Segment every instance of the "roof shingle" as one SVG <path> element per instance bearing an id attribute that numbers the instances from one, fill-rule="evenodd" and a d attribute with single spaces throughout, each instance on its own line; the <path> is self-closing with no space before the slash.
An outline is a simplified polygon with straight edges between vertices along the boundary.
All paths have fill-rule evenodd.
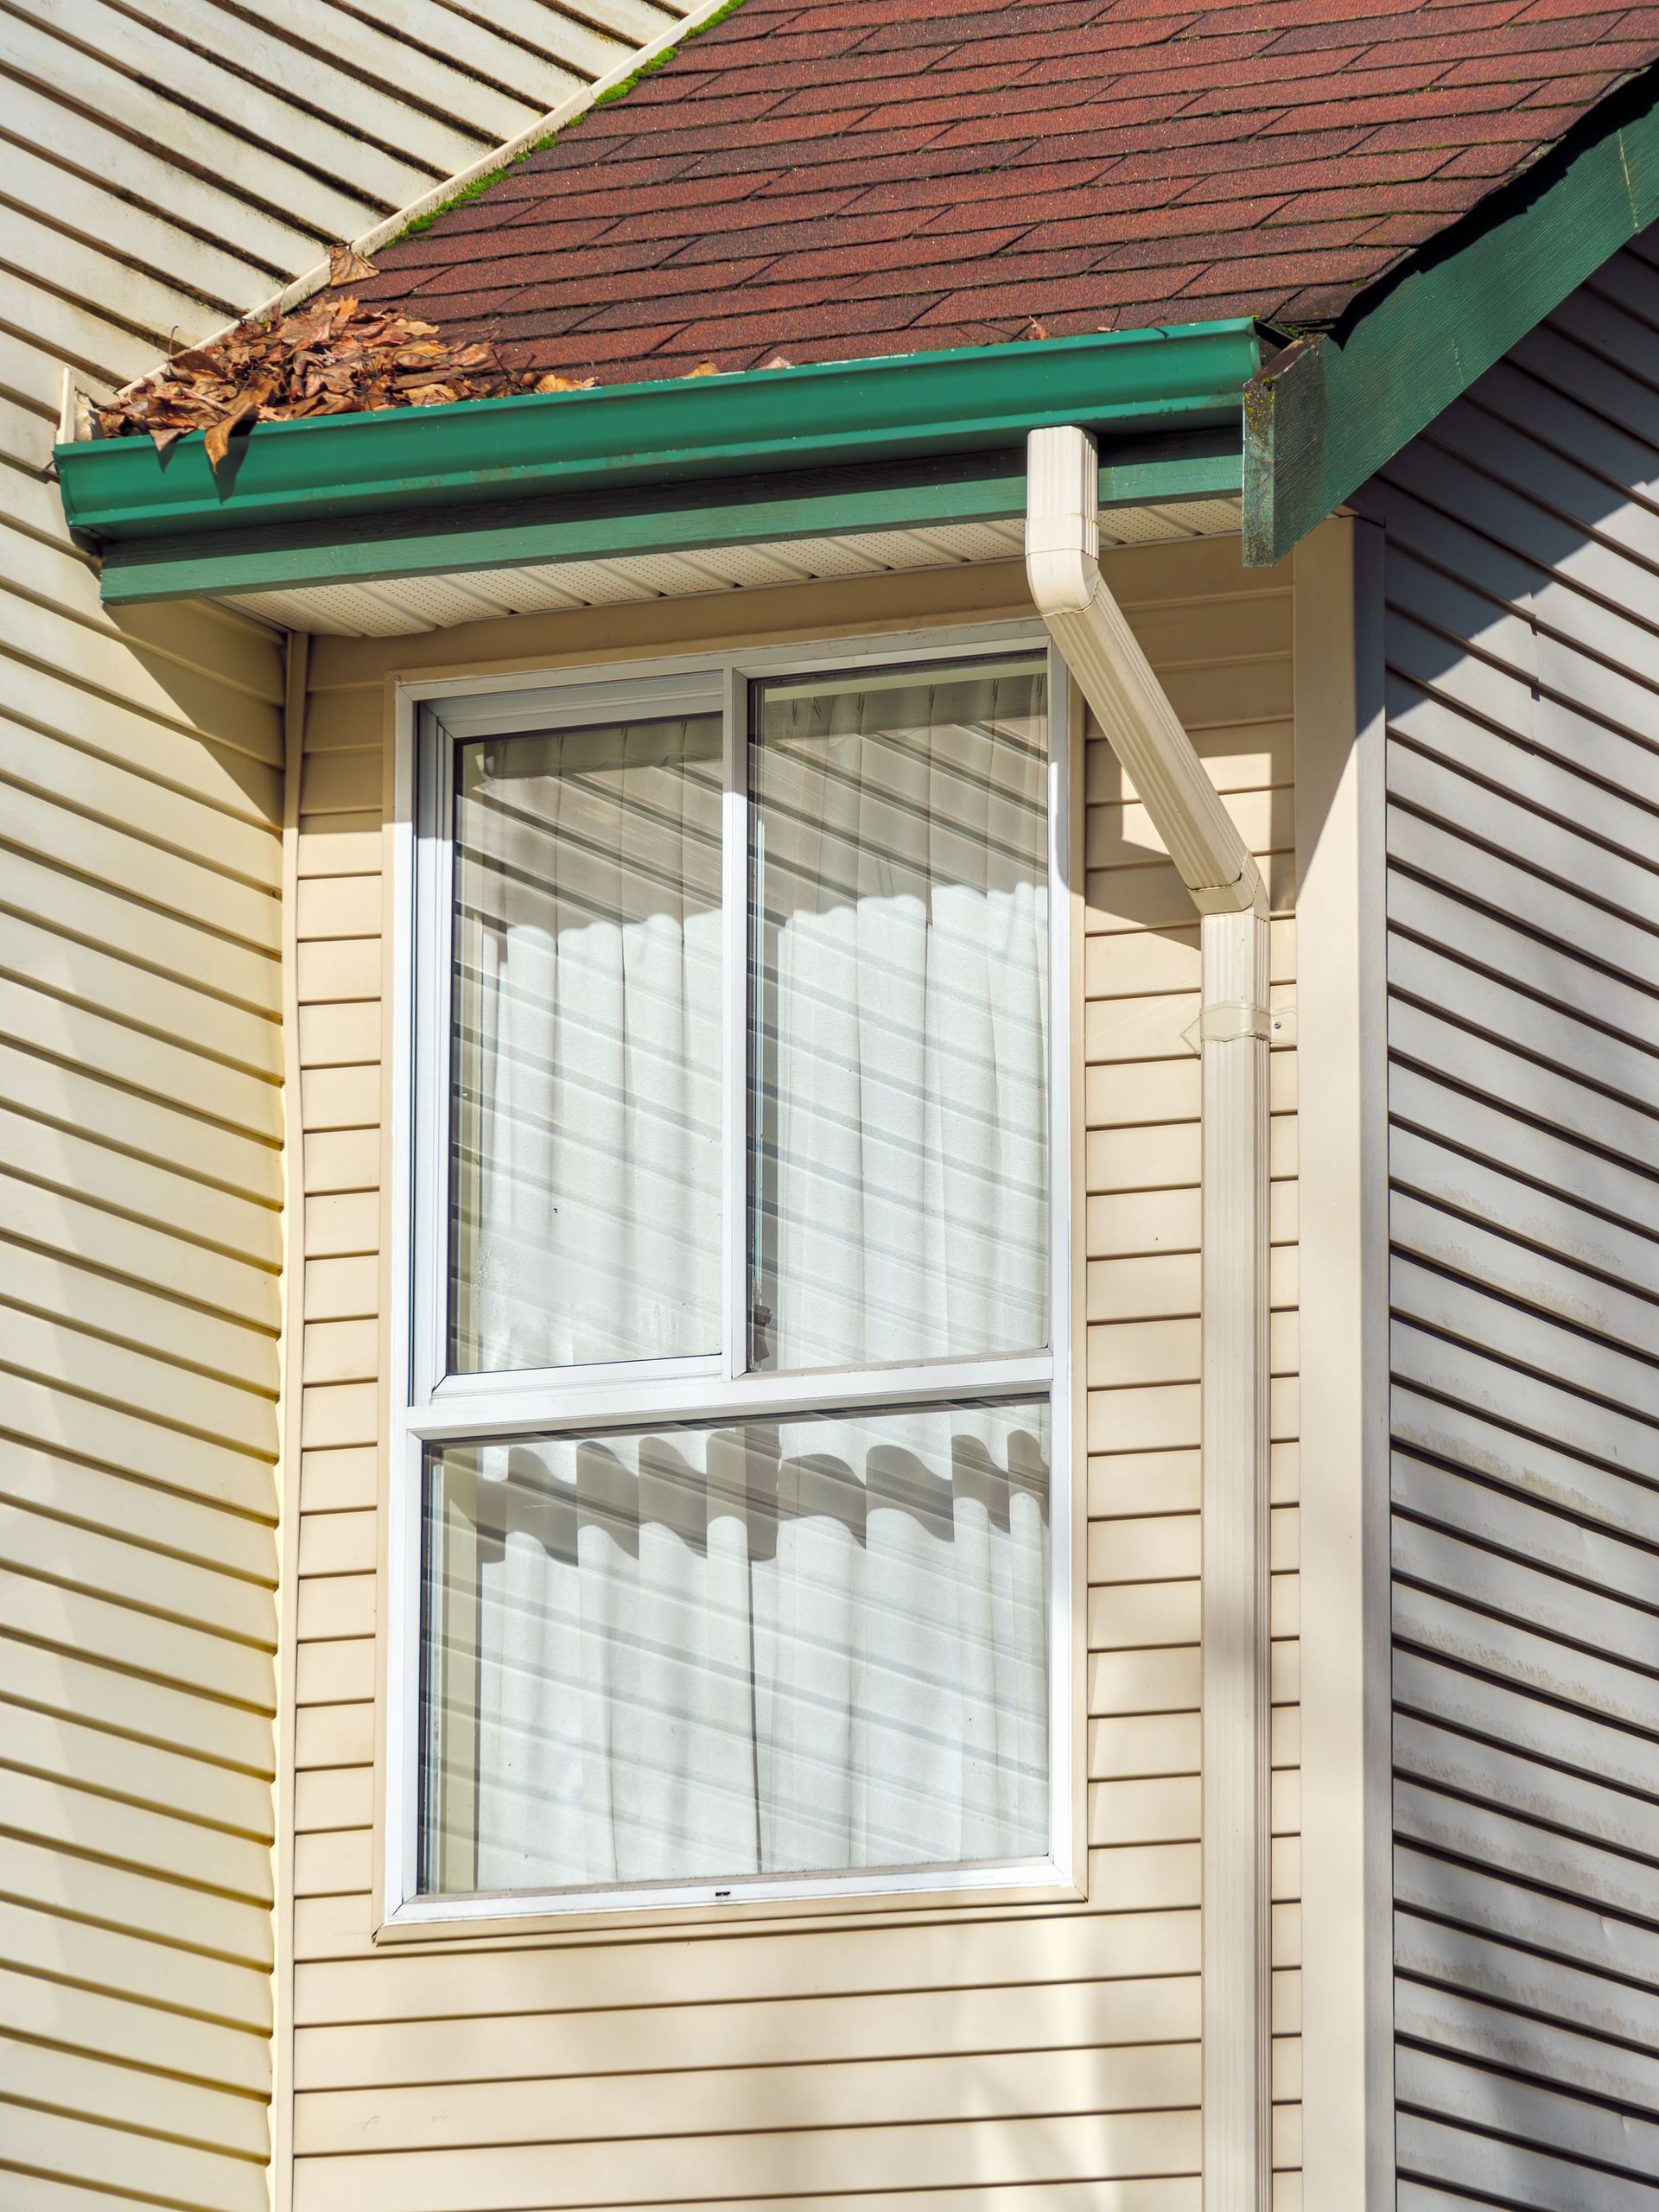
<path id="1" fill-rule="evenodd" d="M 780 353 L 795 363 L 910 351 L 1249 313 L 1268 322 L 1321 322 L 1548 148 L 1621 81 L 1659 59 L 1659 5 L 1614 8 L 1569 0 L 1238 0 L 1221 6 L 1169 7 L 1167 0 L 748 0 L 654 75 L 421 234 L 383 251 L 364 299 L 439 320 L 449 338 L 493 338 L 510 366 L 615 381 L 676 376 L 706 360 L 738 371 Z"/>

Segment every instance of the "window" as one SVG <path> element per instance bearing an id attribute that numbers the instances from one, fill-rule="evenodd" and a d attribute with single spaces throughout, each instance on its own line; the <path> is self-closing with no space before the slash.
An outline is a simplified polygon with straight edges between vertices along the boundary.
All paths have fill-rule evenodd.
<path id="1" fill-rule="evenodd" d="M 1064 715 L 1044 645 L 1017 636 L 817 652 L 429 696 L 415 714 L 405 786 L 415 835 L 402 988 L 410 1344 L 397 1389 L 389 1904 L 402 1917 L 1049 1883 L 1070 1870 L 1066 1375 L 1065 1082 L 1054 1080 L 1065 976 Z"/>

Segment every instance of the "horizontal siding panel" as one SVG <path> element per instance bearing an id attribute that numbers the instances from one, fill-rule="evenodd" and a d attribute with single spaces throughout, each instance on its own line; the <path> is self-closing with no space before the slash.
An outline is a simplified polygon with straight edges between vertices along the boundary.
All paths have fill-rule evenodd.
<path id="1" fill-rule="evenodd" d="M 1402 1976 L 1459 1990 L 1479 2000 L 1525 2012 L 1548 2022 L 1611 2042 L 1627 2040 L 1631 2022 L 1637 2023 L 1640 2046 L 1651 2048 L 1656 2002 L 1649 1994 L 1632 1991 L 1589 1970 L 1566 1962 L 1536 1956 L 1529 1950 L 1400 1910 L 1396 1915 L 1396 1969 Z"/>
<path id="2" fill-rule="evenodd" d="M 1198 2049 L 1189 2042 L 1148 2046 L 972 2054 L 959 2057 L 904 2055 L 839 2064 L 801 2063 L 654 2073 L 646 2099 L 628 2073 L 609 2078 L 590 2072 L 574 2081 L 518 2080 L 427 2088 L 315 2091 L 300 2096 L 296 2111 L 296 2149 L 302 2156 L 346 2152 L 371 2139 L 377 2152 L 505 2144 L 534 2116 L 534 2139 L 566 2148 L 603 2137 L 620 2167 L 640 2136 L 674 2136 L 690 2145 L 702 2136 L 814 2127 L 828 2114 L 856 2112 L 860 2126 L 1007 2119 L 1039 2109 L 1051 2116 L 1186 2108 L 1198 2101 Z"/>
<path id="3" fill-rule="evenodd" d="M 142 712 L 137 702 L 84 689 L 55 666 L 10 658 L 5 664 L 5 711 L 24 724 L 26 736 L 37 730 L 117 773 L 105 789 L 100 776 L 67 788 L 65 797 L 91 813 L 119 822 L 130 796 L 128 777 L 155 789 L 158 805 L 192 800 L 229 820 L 222 855 L 216 836 L 183 840 L 183 849 L 199 861 L 212 858 L 253 880 L 275 880 L 281 849 L 272 827 L 283 818 L 283 779 L 279 763 L 250 758 L 246 747 L 214 730 L 191 729 L 164 716 Z M 264 866 L 250 858 L 251 845 L 263 844 L 267 855 Z M 140 819 L 141 833 L 151 835 L 151 823 Z"/>
<path id="4" fill-rule="evenodd" d="M 1468 2128 L 1519 2138 L 1553 2156 L 1614 2170 L 1647 2184 L 1659 2171 L 1659 2131 L 1649 2122 L 1592 2103 L 1422 2052 L 1402 2052 L 1398 2092 L 1402 2107 L 1408 2110 L 1429 2109 Z"/>
<path id="5" fill-rule="evenodd" d="M 270 2046 L 264 2037 L 228 2030 L 219 2022 L 75 1986 L 72 1981 L 35 1975 L 0 1964 L 0 2015 L 16 2035 L 135 2066 L 264 2099 L 270 2090 Z"/>
<path id="6" fill-rule="evenodd" d="M 1647 2113 L 1659 2112 L 1659 2061 L 1649 2055 L 1583 2036 L 1423 1983 L 1402 1980 L 1397 1993 L 1396 2025 L 1403 2038 L 1436 2051 L 1464 2054 L 1478 2064 L 1554 2082 L 1571 2090 Z"/>
<path id="7" fill-rule="evenodd" d="M 0 1933 L 9 1966 L 20 1973 L 46 1974 L 117 1996 L 139 1999 L 155 2006 L 219 2022 L 259 2040 L 270 2032 L 270 1985 L 265 1972 L 237 1966 L 136 1936 L 0 1903 Z"/>
<path id="8" fill-rule="evenodd" d="M 73 1251 L 80 1263 L 104 1276 L 121 1278 L 129 1287 L 147 1282 L 163 1297 L 190 1300 L 204 1323 L 208 1341 L 226 1329 L 274 1337 L 279 1319 L 277 1283 L 268 1272 L 67 1195 L 62 1192 L 0 1173 L 0 1218 L 5 1219 L 10 1238 L 32 1245 L 43 1253 Z M 252 1374 L 234 1350 L 238 1337 L 223 1336 L 224 1372 L 243 1370 L 245 1379 L 261 1383 L 268 1374 L 269 1358 Z"/>
<path id="9" fill-rule="evenodd" d="M 270 1663 L 266 1656 L 189 1624 L 173 1622 L 95 1590 L 81 1590 L 41 1576 L 32 1559 L 18 1568 L 0 1567 L 0 1592 L 6 1600 L 8 1624 L 14 1634 L 117 1668 L 139 1672 L 181 1688 L 213 1695 L 242 1691 L 242 1703 L 250 1710 L 270 1712 L 272 1703 Z"/>
<path id="10" fill-rule="evenodd" d="M 206 1057 L 276 1083 L 280 1077 L 280 1034 L 274 1020 L 221 1001 L 216 1003 L 187 983 L 148 970 L 124 957 L 61 935 L 33 921 L 0 914 L 0 963 L 61 999 L 181 1044 Z"/>
<path id="11" fill-rule="evenodd" d="M 280 914 L 272 874 L 274 840 L 219 810 L 88 758 L 73 747 L 0 718 L 0 770 L 9 783 L 9 830 L 20 843 L 26 825 L 29 847 L 83 870 L 95 868 L 102 881 L 203 921 L 274 956 L 279 950 Z M 217 865 L 209 865 L 187 857 L 194 846 L 214 850 Z M 108 810 L 124 803 L 132 811 L 123 820 Z"/>
<path id="12" fill-rule="evenodd" d="M 267 1907 L 174 1884 L 151 1872 L 70 1859 L 45 1842 L 0 1837 L 0 1878 L 8 1898 L 43 1910 L 83 1917 L 117 1929 L 141 1925 L 156 1938 L 183 1948 L 201 1951 L 269 1975 L 273 1961 L 271 1916 Z"/>
<path id="13" fill-rule="evenodd" d="M 232 1284 L 267 1312 L 264 1297 L 254 1298 L 259 1276 L 273 1296 L 280 1255 L 280 1223 L 275 1206 L 264 1201 L 265 1171 L 273 1155 L 244 1138 L 232 1136 L 223 1147 L 223 1166 L 236 1169 L 258 1192 L 253 1199 L 192 1174 L 190 1160 L 152 1164 L 138 1149 L 145 1139 L 183 1151 L 184 1116 L 147 1119 L 143 1104 L 103 1090 L 108 1128 L 90 1132 L 83 1120 L 69 1129 L 41 1117 L 36 1107 L 73 1104 L 75 1092 L 52 1098 L 49 1072 L 33 1059 L 18 1064 L 0 1056 L 0 1077 L 10 1076 L 6 1092 L 27 1101 L 26 1111 L 15 1113 L 0 1104 L 0 1135 L 11 1171 L 58 1193 L 62 1202 L 127 1216 L 155 1235 L 163 1235 L 189 1254 L 209 1294 L 217 1286 L 227 1304 L 233 1302 Z M 124 1109 L 131 1113 L 133 1146 L 118 1150 L 114 1141 Z M 213 1166 L 213 1132 L 203 1132 L 201 1148 Z"/>
<path id="14" fill-rule="evenodd" d="M 53 2104 L 97 2113 L 105 2126 L 145 2136 L 167 2136 L 194 2146 L 263 2163 L 268 2151 L 268 2120 L 263 2101 L 60 2050 L 55 2050 L 0 2037 L 0 2072 L 9 2098 L 22 2103 Z"/>
<path id="15" fill-rule="evenodd" d="M 194 1903 L 195 1891 L 210 1891 L 219 1902 L 202 1926 L 219 1924 L 226 1901 L 238 1908 L 268 1911 L 271 1895 L 268 1848 L 227 1837 L 183 1815 L 159 1811 L 126 1801 L 115 1811 L 112 1801 L 70 1780 L 11 1770 L 6 1775 L 7 1802 L 16 1808 L 16 1828 L 49 1848 L 74 1853 L 84 1862 L 180 1884 L 179 1900 Z M 102 1872 L 82 1872 L 84 1913 L 104 1880 Z M 151 1931 L 175 1941 L 164 1913 Z M 213 1777 L 192 1777 L 197 1795 L 211 1789 Z M 170 1754 L 180 1769 L 186 1764 L 176 1753 L 151 1752 L 153 1761 Z M 231 1775 L 232 1785 L 247 1777 Z"/>
<path id="16" fill-rule="evenodd" d="M 1422 2176 L 1441 2184 L 1481 2190 L 1484 2202 L 1536 2207 L 1538 2212 L 1650 2212 L 1653 2191 L 1646 2183 L 1601 2173 L 1576 2160 L 1566 2161 L 1521 2145 L 1462 2131 L 1402 2112 L 1396 2133 L 1402 2176 Z"/>
<path id="17" fill-rule="evenodd" d="M 267 2202 L 263 2161 L 234 2158 L 151 2136 L 138 2143 L 124 2129 L 24 2106 L 0 2104 L 0 2168 L 29 2167 L 95 2191 L 107 2202 L 137 2202 L 132 2185 L 142 2171 L 148 2202 L 225 2208 L 225 2212 L 259 2212 Z M 168 2196 L 159 2199 L 154 2192 L 163 2188 Z"/>
<path id="18" fill-rule="evenodd" d="M 608 2195 L 611 2202 L 785 2191 L 804 2171 L 826 2190 L 842 2192 L 912 2187 L 1033 2185 L 1093 2177 L 1193 2171 L 1198 2148 L 1198 2114 L 1131 2113 L 830 2130 L 643 2143 L 626 2158 L 610 2144 L 569 2145 L 552 2164 L 535 2146 L 302 2160 L 296 2166 L 296 2212 L 318 2212 L 348 2201 L 360 2212 L 504 2212 L 525 2203 L 576 2208 Z"/>
<path id="19" fill-rule="evenodd" d="M 281 1139 L 281 1098 L 270 1079 L 219 1063 L 168 1038 L 130 1027 L 118 1013 L 107 1014 L 72 1002 L 53 990 L 0 975 L 0 1020 L 12 1046 L 70 1065 L 98 1070 L 97 1080 L 109 1085 L 117 1102 L 137 1093 L 136 1131 L 156 1125 L 152 1106 L 175 1111 L 181 1098 L 193 1099 L 201 1121 L 204 1169 L 209 1177 L 223 1164 L 232 1188 L 251 1173 L 264 1179 L 271 1155 L 242 1148 L 249 1141 L 272 1147 Z M 67 1098 L 63 1113 L 53 1118 L 83 1127 L 83 1116 L 68 1109 Z M 107 1117 L 119 1109 L 106 1096 L 101 1112 Z"/>
<path id="20" fill-rule="evenodd" d="M 27 1702 L 184 1753 L 268 1777 L 272 1770 L 272 1732 L 269 1716 L 221 1703 L 209 1695 L 111 1669 L 64 1649 L 14 1639 L 0 1643 L 0 1693 L 17 1702 Z M 42 1611 L 36 1621 L 48 1625 L 51 1614 Z"/>
<path id="21" fill-rule="evenodd" d="M 1530 1947 L 1538 1955 L 1601 1974 L 1614 1986 L 1607 1993 L 1607 2020 L 1625 2017 L 1638 2024 L 1648 2017 L 1648 2001 L 1659 1989 L 1659 1941 L 1652 1933 L 1563 1900 L 1542 1897 L 1486 1870 L 1453 1866 L 1421 1853 L 1402 1850 L 1396 1863 L 1397 1898 L 1401 1910 L 1442 1915 L 1468 1934 Z"/>
<path id="22" fill-rule="evenodd" d="M 12 1306 L 5 1324 L 4 1351 L 34 1377 L 130 1407 L 134 1411 L 266 1460 L 276 1458 L 275 1399 L 266 1399 L 200 1374 L 178 1369 L 168 1358 L 118 1345 L 60 1322 L 51 1323 Z"/>
<path id="23" fill-rule="evenodd" d="M 1133 1980 L 1154 1974 L 1187 1974 L 1198 1970 L 1199 1928 L 1196 1911 L 1014 1916 L 975 1925 L 971 1944 L 949 1923 L 821 1929 L 775 1943 L 721 1936 L 536 1949 L 476 1950 L 444 1956 L 412 1956 L 391 1951 L 356 1961 L 305 1968 L 299 1976 L 298 2021 L 308 2024 L 697 2003 L 716 1987 L 726 2002 L 787 1997 L 798 1999 L 1100 1979 Z"/>
<path id="24" fill-rule="evenodd" d="M 1391 1356 L 1395 1377 L 1427 1394 L 1440 1395 L 1554 1445 L 1562 1446 L 1647 1481 L 1659 1480 L 1659 1440 L 1649 1425 L 1567 1387 L 1479 1352 L 1467 1341 L 1459 1344 L 1432 1332 L 1396 1323 L 1391 1332 Z"/>
<path id="25" fill-rule="evenodd" d="M 481 2015 L 462 2019 L 302 2029 L 296 2040 L 296 2076 L 302 2090 L 324 2092 L 563 2075 L 656 2074 L 673 2069 L 690 2049 L 708 2069 L 912 2059 L 918 2053 L 1093 2050 L 1120 2044 L 1190 2044 L 1198 2032 L 1198 1984 L 1195 1976 L 1145 1981 L 1065 1982 L 843 1998 L 829 2006 L 796 1999 L 571 2013 Z"/>
<path id="26" fill-rule="evenodd" d="M 37 1313 L 82 1325 L 113 1341 L 144 1350 L 264 1395 L 270 1395 L 271 1333 L 186 1304 L 167 1289 L 158 1294 L 106 1273 L 96 1265 L 63 1260 L 9 1241 L 2 1261 L 8 1296 Z"/>

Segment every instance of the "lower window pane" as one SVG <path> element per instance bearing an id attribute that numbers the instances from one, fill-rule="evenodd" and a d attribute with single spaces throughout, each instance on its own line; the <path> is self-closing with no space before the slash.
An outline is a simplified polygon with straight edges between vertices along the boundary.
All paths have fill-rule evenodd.
<path id="1" fill-rule="evenodd" d="M 422 1890 L 429 1892 L 626 1886 L 1040 1857 L 1048 1849 L 1048 1408 L 1046 1399 L 451 1448 L 430 1453 L 426 1474 Z"/>

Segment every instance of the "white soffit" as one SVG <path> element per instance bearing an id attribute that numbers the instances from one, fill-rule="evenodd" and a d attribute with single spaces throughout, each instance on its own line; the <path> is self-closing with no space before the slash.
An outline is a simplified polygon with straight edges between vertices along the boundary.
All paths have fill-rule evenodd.
<path id="1" fill-rule="evenodd" d="M 416 633 L 507 616 L 730 591 L 864 575 L 939 569 L 1023 557 L 1023 521 L 1011 518 L 990 522 L 561 563 L 535 566 L 225 595 L 224 601 L 286 628 L 342 636 L 387 636 Z M 1102 547 L 1239 534 L 1242 517 L 1237 499 L 1210 499 L 1160 505 L 1105 510 L 1101 518 Z"/>

